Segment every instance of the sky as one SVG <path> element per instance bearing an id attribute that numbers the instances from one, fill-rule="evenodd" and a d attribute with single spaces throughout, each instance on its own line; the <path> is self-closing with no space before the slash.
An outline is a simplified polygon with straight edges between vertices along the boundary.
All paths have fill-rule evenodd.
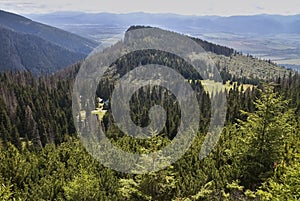
<path id="1" fill-rule="evenodd" d="M 20 14 L 45 13 L 64 11 L 98 12 L 123 13 L 137 12 L 156 13 L 172 13 L 186 15 L 218 15 L 222 16 L 241 15 L 268 14 L 276 14 L 287 15 L 300 14 L 300 0 L 22 0 L 0 0 L 0 9 Z"/>

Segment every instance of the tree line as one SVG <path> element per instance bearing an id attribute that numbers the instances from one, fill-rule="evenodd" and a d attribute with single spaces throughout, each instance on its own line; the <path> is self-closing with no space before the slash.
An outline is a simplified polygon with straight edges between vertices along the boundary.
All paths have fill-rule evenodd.
<path id="1" fill-rule="evenodd" d="M 73 124 L 71 106 L 71 95 L 76 69 L 70 73 L 63 72 L 65 76 L 46 76 L 37 78 L 29 73 L 0 73 L 0 120 L 1 124 L 0 167 L 0 199 L 5 200 L 177 200 L 300 200 L 299 132 L 300 114 L 300 76 L 296 74 L 283 77 L 263 83 L 259 81 L 253 88 L 243 88 L 243 81 L 237 82 L 232 81 L 234 86 L 226 91 L 228 108 L 226 119 L 226 125 L 218 142 L 211 153 L 203 160 L 199 160 L 199 153 L 206 134 L 211 110 L 209 97 L 193 71 L 185 71 L 187 78 L 196 92 L 202 119 L 198 133 L 191 147 L 182 158 L 167 168 L 160 171 L 142 175 L 126 174 L 114 171 L 101 165 L 86 152 L 77 135 Z M 174 96 L 167 96 L 168 91 L 159 87 L 145 87 L 133 95 L 131 102 L 132 119 L 139 125 L 148 125 L 147 110 L 154 104 L 161 104 L 167 111 L 167 123 L 162 132 L 147 140 L 135 140 L 122 132 L 115 126 L 109 109 L 103 120 L 106 132 L 112 142 L 124 150 L 145 153 L 160 149 L 170 143 L 176 133 L 180 118 L 178 105 Z M 106 80 L 102 80 L 97 91 L 97 96 L 110 98 L 113 84 Z M 142 62 L 134 57 L 118 61 L 119 72 L 128 67 L 127 63 L 138 65 Z M 162 65 L 174 64 L 182 62 L 176 58 L 161 60 Z M 141 57 L 146 63 L 152 60 Z M 144 161 L 137 165 L 140 169 Z M 77 64 L 74 68 L 79 69 Z"/>

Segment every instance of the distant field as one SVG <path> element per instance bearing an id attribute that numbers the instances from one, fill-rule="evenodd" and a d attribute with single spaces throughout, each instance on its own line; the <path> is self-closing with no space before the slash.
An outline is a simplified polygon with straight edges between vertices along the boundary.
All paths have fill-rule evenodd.
<path id="1" fill-rule="evenodd" d="M 287 64 L 296 65 L 300 65 L 300 58 L 298 59 L 294 59 L 280 60 L 275 60 L 274 62 L 278 64 Z"/>
<path id="2" fill-rule="evenodd" d="M 281 64 L 300 65 L 300 36 L 297 34 L 288 34 L 266 35 L 262 36 L 255 34 L 248 34 L 240 35 L 242 34 L 222 33 L 211 33 L 199 34 L 193 33 L 197 36 L 206 40 L 214 42 L 218 44 L 225 45 L 233 48 L 245 54 L 250 54 L 256 57 L 267 60 L 269 59 L 277 64 Z"/>

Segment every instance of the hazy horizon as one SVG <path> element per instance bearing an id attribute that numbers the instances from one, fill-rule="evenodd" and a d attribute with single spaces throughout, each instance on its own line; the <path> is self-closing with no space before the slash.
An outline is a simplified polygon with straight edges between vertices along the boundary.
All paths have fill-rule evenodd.
<path id="1" fill-rule="evenodd" d="M 299 13 L 291 14 L 271 14 L 265 13 L 251 14 L 247 14 L 227 15 L 226 16 L 220 15 L 212 15 L 214 14 L 208 15 L 198 15 L 180 14 L 168 12 L 164 13 L 155 13 L 140 11 L 119 13 L 115 12 L 107 12 L 103 11 L 97 12 L 75 11 L 67 11 L 69 10 L 63 11 L 58 11 L 42 13 L 17 13 L 12 11 L 4 10 L 4 11 L 8 12 L 12 12 L 21 15 L 29 15 L 27 16 L 34 15 L 39 15 L 56 14 L 70 13 L 70 14 L 74 13 L 93 14 L 114 14 L 118 15 L 137 14 L 142 14 L 161 15 L 173 15 L 191 17 L 227 17 L 246 16 L 254 16 L 265 15 L 284 16 L 293 16 L 300 15 L 300 11 Z"/>
<path id="2" fill-rule="evenodd" d="M 293 15 L 300 14 L 300 1 L 290 0 L 280 1 L 275 3 L 271 0 L 244 0 L 241 5 L 241 0 L 229 0 L 225 1 L 215 0 L 202 0 L 200 3 L 199 0 L 187 0 L 183 2 L 179 2 L 170 0 L 166 0 L 162 1 L 158 0 L 147 1 L 135 0 L 131 0 L 126 2 L 118 0 L 105 1 L 103 0 L 90 0 L 84 4 L 79 0 L 66 0 L 62 1 L 56 0 L 49 1 L 31 0 L 22 1 L 20 0 L 0 0 L 0 9 L 3 10 L 19 14 L 43 14 L 57 12 L 69 12 L 104 13 L 124 14 L 142 12 L 152 14 L 172 14 L 183 15 L 206 16 L 225 16 L 248 15 L 259 15 L 263 14 L 274 15 Z"/>

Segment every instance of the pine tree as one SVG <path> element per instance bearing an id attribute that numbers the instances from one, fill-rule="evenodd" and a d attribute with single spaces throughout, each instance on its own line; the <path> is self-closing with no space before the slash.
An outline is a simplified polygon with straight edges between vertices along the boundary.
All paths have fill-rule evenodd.
<path id="1" fill-rule="evenodd" d="M 274 163 L 278 163 L 279 161 L 284 160 L 284 150 L 288 143 L 291 135 L 294 131 L 295 127 L 294 126 L 295 121 L 293 117 L 293 110 L 288 110 L 288 101 L 283 99 L 281 95 L 273 91 L 273 86 L 265 86 L 264 90 L 260 90 L 260 98 L 255 101 L 256 110 L 254 113 L 244 112 L 243 113 L 248 116 L 246 121 L 240 121 L 240 136 L 245 147 L 244 152 L 244 160 L 243 165 L 245 169 L 245 173 L 242 179 L 243 184 L 247 187 L 253 188 L 260 182 L 265 180 L 273 173 L 274 167 Z"/>
<path id="2" fill-rule="evenodd" d="M 12 143 L 19 149 L 23 148 L 22 147 L 22 146 L 19 133 L 15 125 L 12 130 L 12 135 L 11 133 L 12 137 Z"/>

